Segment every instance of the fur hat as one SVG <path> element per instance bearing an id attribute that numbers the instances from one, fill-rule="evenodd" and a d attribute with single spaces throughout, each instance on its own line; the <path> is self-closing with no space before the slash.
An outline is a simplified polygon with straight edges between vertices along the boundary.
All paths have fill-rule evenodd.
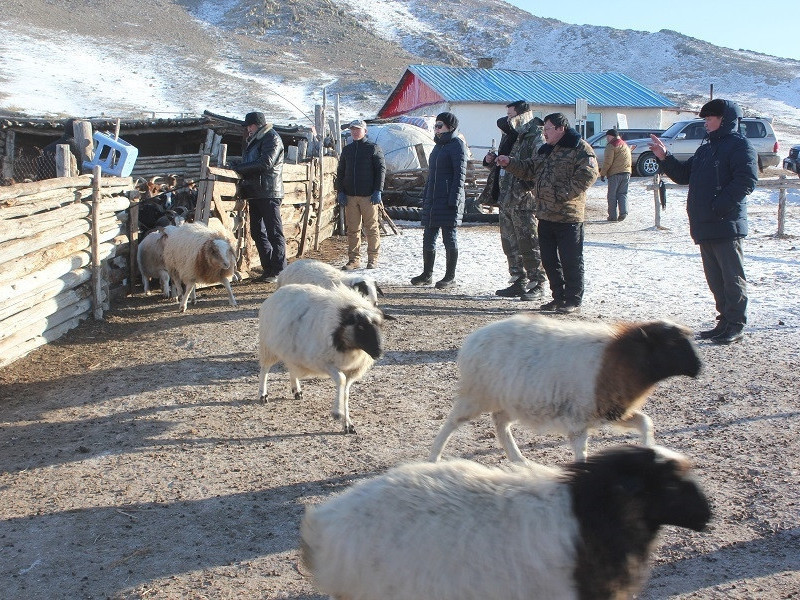
<path id="1" fill-rule="evenodd" d="M 523 100 L 519 100 L 507 105 L 507 107 L 513 107 L 518 116 L 530 110 L 529 104 Z"/>
<path id="2" fill-rule="evenodd" d="M 259 128 L 265 126 L 267 122 L 264 113 L 260 112 L 251 112 L 246 114 L 244 122 L 244 126 L 254 125 L 258 125 Z"/>
<path id="3" fill-rule="evenodd" d="M 616 129 L 612 128 L 608 130 L 607 129 L 606 134 L 607 136 L 611 136 L 615 138 L 618 138 L 619 136 L 618 132 Z"/>
<path id="4" fill-rule="evenodd" d="M 436 120 L 441 122 L 451 130 L 455 130 L 458 126 L 458 121 L 457 117 L 453 114 L 449 112 L 444 112 L 436 115 Z"/>
<path id="5" fill-rule="evenodd" d="M 357 119 L 350 122 L 348 127 L 351 128 L 356 128 L 367 129 L 367 125 L 365 121 L 360 119 Z"/>
<path id="6" fill-rule="evenodd" d="M 700 118 L 704 118 L 710 116 L 723 117 L 726 109 L 726 102 L 722 99 L 718 98 L 710 101 L 703 105 L 699 114 Z"/>

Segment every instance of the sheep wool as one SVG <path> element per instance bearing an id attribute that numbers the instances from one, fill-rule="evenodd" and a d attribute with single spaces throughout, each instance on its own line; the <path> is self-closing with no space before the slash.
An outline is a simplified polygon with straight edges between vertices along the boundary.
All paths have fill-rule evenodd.
<path id="1" fill-rule="evenodd" d="M 586 460 L 589 431 L 607 422 L 619 428 L 638 430 L 644 445 L 653 445 L 652 421 L 640 410 L 656 382 L 677 375 L 696 377 L 702 365 L 689 330 L 666 321 L 612 324 L 569 321 L 524 313 L 480 328 L 466 337 L 458 357 L 459 379 L 457 396 L 452 409 L 436 437 L 429 458 L 434 462 L 438 460 L 450 435 L 459 425 L 484 413 L 492 413 L 498 440 L 512 461 L 525 462 L 511 433 L 511 425 L 517 420 L 537 431 L 561 432 L 569 437 L 576 460 Z"/>
<path id="2" fill-rule="evenodd" d="M 310 259 L 301 259 L 291 263 L 279 274 L 277 283 L 278 287 L 289 284 L 313 284 L 331 290 L 335 285 L 342 284 L 354 289 L 370 300 L 374 306 L 378 304 L 378 296 L 384 294 L 373 278 L 343 271 L 321 261 Z"/>
<path id="3" fill-rule="evenodd" d="M 356 433 L 349 416 L 349 392 L 351 384 L 362 377 L 382 352 L 381 328 L 384 318 L 383 312 L 354 290 L 342 285 L 329 289 L 310 284 L 288 284 L 277 289 L 261 306 L 259 312 L 259 398 L 266 403 L 268 374 L 272 365 L 282 361 L 288 371 L 291 389 L 296 400 L 303 398 L 299 379 L 309 376 L 328 376 L 336 384 L 336 394 L 330 412 L 335 419 L 342 419 L 344 433 Z"/>
<path id="4" fill-rule="evenodd" d="M 159 278 L 162 292 L 165 298 L 170 298 L 170 277 L 163 257 L 166 235 L 163 230 L 153 230 L 142 239 L 137 248 L 137 263 L 141 276 L 145 294 L 150 296 L 149 278 Z"/>
<path id="5" fill-rule="evenodd" d="M 629 446 L 613 449 L 561 469 L 550 469 L 540 465 L 516 466 L 504 471 L 463 460 L 405 465 L 359 483 L 317 507 L 308 506 L 301 525 L 301 559 L 312 574 L 319 590 L 339 600 L 529 600 L 533 598 L 568 600 L 631 598 L 646 578 L 648 557 L 660 526 L 673 525 L 701 531 L 711 517 L 709 502 L 691 476 L 688 459 L 666 449 Z"/>

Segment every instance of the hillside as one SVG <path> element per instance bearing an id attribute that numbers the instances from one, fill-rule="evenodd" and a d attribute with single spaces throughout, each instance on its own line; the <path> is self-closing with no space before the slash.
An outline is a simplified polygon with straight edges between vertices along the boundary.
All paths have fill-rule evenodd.
<path id="1" fill-rule="evenodd" d="M 421 62 L 462 66 L 475 64 L 479 57 L 492 56 L 497 67 L 562 71 L 620 71 L 690 108 L 700 105 L 713 82 L 716 95 L 738 99 L 747 112 L 775 116 L 779 135 L 800 135 L 800 61 L 723 48 L 667 30 L 654 33 L 569 24 L 533 16 L 498 0 L 454 0 L 443 15 L 440 4 L 431 0 L 374 0 L 367 4 L 354 0 L 120 0 L 111 4 L 94 0 L 10 0 L 4 3 L 4 19 L 0 27 L 0 112 L 33 115 L 73 115 L 198 114 L 205 110 L 236 116 L 258 106 L 283 121 L 300 121 L 321 99 L 321 88 L 340 94 L 344 115 L 373 117 L 409 63 Z"/>

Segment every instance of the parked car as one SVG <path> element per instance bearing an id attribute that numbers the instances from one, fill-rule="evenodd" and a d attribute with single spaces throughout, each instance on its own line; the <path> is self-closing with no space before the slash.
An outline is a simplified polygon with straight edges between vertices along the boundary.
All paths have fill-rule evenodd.
<path id="1" fill-rule="evenodd" d="M 750 141 L 758 153 L 758 164 L 759 170 L 780 164 L 779 147 L 770 119 L 765 118 L 747 117 L 740 120 L 740 130 Z M 675 123 L 659 136 L 669 152 L 679 160 L 685 160 L 691 157 L 705 138 L 706 134 L 703 119 L 693 119 Z M 651 176 L 659 172 L 660 168 L 657 159 L 649 149 L 648 145 L 650 136 L 628 142 L 631 147 L 633 171 L 640 176 Z"/>
<path id="2" fill-rule="evenodd" d="M 665 131 L 662 129 L 638 128 L 631 128 L 627 129 L 616 129 L 621 138 L 626 141 L 634 139 L 648 138 L 650 134 L 660 135 Z M 586 141 L 591 145 L 594 150 L 600 165 L 603 165 L 604 155 L 604 151 L 607 144 L 606 130 L 589 137 Z"/>
<path id="3" fill-rule="evenodd" d="M 791 146 L 788 156 L 784 159 L 782 164 L 783 168 L 787 170 L 792 171 L 800 175 L 800 145 Z"/>

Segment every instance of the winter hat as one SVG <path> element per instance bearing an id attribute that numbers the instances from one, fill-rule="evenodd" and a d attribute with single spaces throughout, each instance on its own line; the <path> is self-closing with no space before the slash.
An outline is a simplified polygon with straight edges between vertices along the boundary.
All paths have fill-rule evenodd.
<path id="1" fill-rule="evenodd" d="M 349 128 L 354 128 L 367 129 L 367 125 L 365 121 L 360 119 L 356 119 L 356 120 L 351 121 L 349 125 Z"/>
<path id="2" fill-rule="evenodd" d="M 444 112 L 436 115 L 436 120 L 441 122 L 451 130 L 455 130 L 458 126 L 458 121 L 457 117 L 453 114 L 449 112 Z"/>
<path id="3" fill-rule="evenodd" d="M 607 129 L 606 134 L 607 136 L 611 136 L 618 139 L 619 135 L 616 129 L 612 128 L 608 130 Z"/>
<path id="4" fill-rule="evenodd" d="M 726 109 L 726 102 L 722 99 L 714 99 L 703 105 L 699 114 L 700 118 L 704 118 L 710 116 L 723 117 Z"/>
<path id="5" fill-rule="evenodd" d="M 244 122 L 244 126 L 255 125 L 262 127 L 267 123 L 264 113 L 260 112 L 251 112 L 246 114 Z"/>
<path id="6" fill-rule="evenodd" d="M 529 104 L 523 100 L 519 100 L 506 106 L 509 107 L 513 107 L 518 116 L 530 110 Z"/>

